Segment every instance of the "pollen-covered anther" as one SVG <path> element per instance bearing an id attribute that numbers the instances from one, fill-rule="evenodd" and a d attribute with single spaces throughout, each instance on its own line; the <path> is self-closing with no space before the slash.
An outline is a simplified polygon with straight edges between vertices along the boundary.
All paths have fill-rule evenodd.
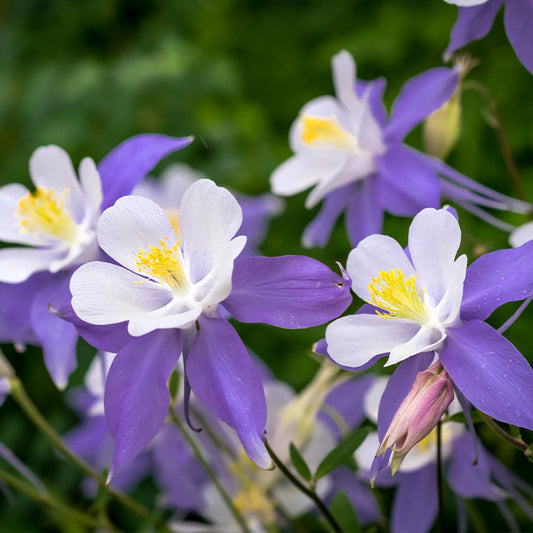
<path id="1" fill-rule="evenodd" d="M 180 259 L 178 241 L 173 247 L 169 248 L 162 238 L 159 246 L 148 246 L 149 250 L 148 252 L 141 248 L 136 256 L 136 265 L 140 273 L 148 275 L 151 279 L 155 278 L 162 284 L 166 284 L 172 288 L 175 293 L 182 294 L 189 288 L 189 282 L 183 270 Z"/>
<path id="2" fill-rule="evenodd" d="M 376 311 L 381 317 L 386 319 L 399 318 L 405 318 L 423 324 L 429 320 L 429 310 L 424 303 L 424 291 L 416 287 L 416 274 L 406 278 L 401 269 L 394 269 L 388 272 L 382 270 L 378 276 L 373 278 L 368 287 L 372 300 L 370 303 L 388 312 L 384 313 Z"/>
<path id="3" fill-rule="evenodd" d="M 360 151 L 359 144 L 357 138 L 342 127 L 335 115 L 328 117 L 320 117 L 303 114 L 301 118 L 302 131 L 301 138 L 305 144 L 315 148 L 334 148 L 351 151 Z"/>
<path id="4" fill-rule="evenodd" d="M 15 216 L 19 219 L 20 233 L 31 233 L 45 235 L 70 243 L 75 242 L 79 234 L 78 226 L 74 222 L 65 207 L 64 199 L 68 193 L 68 188 L 64 189 L 63 193 L 59 195 L 52 189 L 48 189 L 39 185 L 36 190 L 27 194 L 19 200 L 18 206 L 15 212 Z"/>

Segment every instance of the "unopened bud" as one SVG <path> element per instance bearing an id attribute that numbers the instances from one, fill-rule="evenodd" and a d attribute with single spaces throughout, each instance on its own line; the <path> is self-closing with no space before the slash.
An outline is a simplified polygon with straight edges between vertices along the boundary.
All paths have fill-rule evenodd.
<path id="1" fill-rule="evenodd" d="M 393 451 L 391 467 L 391 475 L 395 474 L 407 453 L 419 442 L 430 433 L 437 424 L 454 398 L 453 383 L 439 361 L 436 361 L 429 369 L 418 373 L 410 390 L 398 409 L 388 429 L 377 453 L 378 456 L 383 453 L 389 448 Z"/>

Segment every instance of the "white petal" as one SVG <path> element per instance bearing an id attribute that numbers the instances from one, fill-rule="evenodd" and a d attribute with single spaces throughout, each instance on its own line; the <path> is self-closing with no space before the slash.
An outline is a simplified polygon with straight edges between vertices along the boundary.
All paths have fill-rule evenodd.
<path id="1" fill-rule="evenodd" d="M 25 187 L 19 184 L 13 183 L 0 188 L 0 240 L 8 242 L 36 245 L 36 241 L 33 233 L 21 233 L 19 222 L 15 214 L 19 203 L 22 198 L 29 194 L 29 190 Z M 42 239 L 41 245 L 48 244 L 48 240 Z"/>
<path id="2" fill-rule="evenodd" d="M 385 319 L 376 314 L 361 314 L 343 317 L 331 323 L 326 330 L 326 338 L 328 353 L 333 360 L 342 366 L 357 367 L 364 365 L 376 355 L 389 353 L 397 346 L 405 343 L 415 336 L 420 326 L 410 321 L 403 319 Z"/>
<path id="3" fill-rule="evenodd" d="M 346 161 L 347 155 L 336 151 L 320 151 L 308 151 L 293 156 L 283 163 L 275 170 L 271 176 L 270 181 L 273 193 L 284 196 L 290 196 L 299 193 L 320 182 L 326 183 L 332 180 L 342 169 Z"/>
<path id="4" fill-rule="evenodd" d="M 182 328 L 187 329 L 191 326 L 200 315 L 202 311 L 202 307 L 199 303 L 190 308 L 185 308 L 181 302 L 174 300 L 163 307 L 147 313 L 139 314 L 131 318 L 128 325 L 128 332 L 134 336 L 141 336 L 158 329 Z"/>
<path id="5" fill-rule="evenodd" d="M 148 246 L 158 247 L 162 238 L 169 249 L 176 244 L 176 237 L 169 220 L 163 209 L 150 199 L 137 196 L 126 196 L 118 199 L 114 206 L 110 207 L 103 213 L 98 222 L 97 235 L 99 244 L 104 251 L 116 261 L 134 272 L 139 272 L 136 263 L 136 257 L 141 249 L 149 251 Z"/>
<path id="6" fill-rule="evenodd" d="M 457 320 L 459 320 L 460 309 L 463 295 L 464 281 L 466 275 L 467 265 L 467 258 L 464 254 L 455 261 L 453 268 L 448 271 L 449 277 L 447 281 L 447 290 L 437 308 L 436 309 L 437 314 L 443 326 L 448 327 L 455 326 Z"/>
<path id="7" fill-rule="evenodd" d="M 0 251 L 0 281 L 10 283 L 19 283 L 24 281 L 36 272 L 49 270 L 50 266 L 53 262 L 61 259 L 66 253 L 64 249 L 50 248 L 24 248 L 5 248 Z"/>
<path id="8" fill-rule="evenodd" d="M 477 5 L 480 5 L 489 1 L 490 0 L 443 0 L 447 3 L 456 5 L 460 7 L 469 7 Z"/>
<path id="9" fill-rule="evenodd" d="M 102 188 L 100 175 L 94 162 L 91 158 L 87 157 L 81 161 L 79 168 L 79 175 L 81 184 L 86 198 L 95 213 L 98 212 L 103 198 Z"/>
<path id="10" fill-rule="evenodd" d="M 138 315 L 153 311 L 165 306 L 172 298 L 172 293 L 156 282 L 148 280 L 114 264 L 99 262 L 92 262 L 81 266 L 72 276 L 70 284 L 70 289 L 73 295 L 72 306 L 77 315 L 83 320 L 92 324 L 101 325 L 112 324 L 130 320 Z"/>
<path id="11" fill-rule="evenodd" d="M 30 173 L 33 183 L 37 186 L 43 186 L 49 189 L 53 189 L 60 194 L 66 189 L 68 189 L 68 194 L 66 198 L 66 204 L 69 208 L 75 222 L 80 222 L 84 212 L 85 203 L 82 191 L 69 155 L 59 146 L 52 145 L 41 147 L 34 151 L 30 159 Z"/>
<path id="12" fill-rule="evenodd" d="M 533 221 L 528 222 L 517 228 L 510 234 L 509 241 L 512 247 L 518 247 L 533 239 Z"/>
<path id="13" fill-rule="evenodd" d="M 341 102 L 350 110 L 357 111 L 360 109 L 361 103 L 355 92 L 356 72 L 356 67 L 354 59 L 349 52 L 343 50 L 332 58 L 332 69 L 336 95 Z"/>
<path id="14" fill-rule="evenodd" d="M 389 366 L 402 361 L 414 355 L 435 350 L 439 348 L 446 337 L 445 331 L 436 328 L 423 326 L 417 326 L 421 328 L 414 336 L 402 344 L 399 344 L 392 349 L 389 358 L 384 366 Z"/>
<path id="15" fill-rule="evenodd" d="M 409 233 L 409 250 L 413 264 L 418 274 L 417 282 L 425 291 L 425 298 L 429 299 L 429 303 L 433 308 L 439 303 L 448 289 L 448 284 L 456 277 L 449 272 L 454 268 L 455 259 L 461 240 L 461 231 L 457 220 L 451 213 L 444 209 L 438 210 L 430 208 L 426 208 L 416 215 L 410 226 Z"/>
<path id="16" fill-rule="evenodd" d="M 380 445 L 379 438 L 377 432 L 371 432 L 365 439 L 361 445 L 357 449 L 354 454 L 358 465 L 361 469 L 368 472 L 371 468 L 372 464 Z"/>
<path id="17" fill-rule="evenodd" d="M 206 276 L 219 262 L 219 258 L 224 255 L 229 243 L 241 226 L 242 220 L 242 211 L 237 201 L 230 192 L 223 188 L 217 186 L 210 180 L 204 179 L 196 182 L 188 188 L 183 197 L 180 208 L 180 226 L 182 237 L 182 248 L 189 279 L 192 283 L 196 283 Z"/>
<path id="18" fill-rule="evenodd" d="M 363 403 L 364 412 L 368 419 L 377 424 L 379 407 L 380 401 L 388 382 L 388 378 L 383 376 L 377 376 L 373 384 L 364 396 Z"/>
<path id="19" fill-rule="evenodd" d="M 346 269 L 352 280 L 352 290 L 361 298 L 366 301 L 371 302 L 371 297 L 368 287 L 373 277 L 377 277 L 381 271 L 389 272 L 392 270 L 401 269 L 406 277 L 412 276 L 415 272 L 413 267 L 406 255 L 403 249 L 397 241 L 388 236 L 375 234 L 365 238 L 360 242 L 356 248 L 351 251 L 348 257 Z"/>

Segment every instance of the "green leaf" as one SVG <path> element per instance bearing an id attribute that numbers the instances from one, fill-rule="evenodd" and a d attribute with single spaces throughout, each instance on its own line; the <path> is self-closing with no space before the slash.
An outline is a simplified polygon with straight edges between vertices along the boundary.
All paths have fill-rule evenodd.
<path id="1" fill-rule="evenodd" d="M 179 373 L 176 369 L 173 369 L 168 380 L 168 387 L 170 396 L 173 401 L 177 396 L 178 391 L 179 387 L 180 378 Z"/>
<path id="2" fill-rule="evenodd" d="M 353 453 L 360 445 L 369 433 L 370 429 L 365 427 L 357 430 L 337 446 L 323 459 L 318 468 L 314 477 L 317 480 L 333 471 L 339 466 L 350 458 Z"/>
<path id="3" fill-rule="evenodd" d="M 302 478 L 309 482 L 311 480 L 312 476 L 309 468 L 302 456 L 293 443 L 290 443 L 290 453 L 291 461 L 293 465 Z"/>
<path id="4" fill-rule="evenodd" d="M 338 491 L 335 495 L 331 502 L 330 509 L 331 512 L 341 527 L 343 531 L 353 533 L 359 533 L 361 530 L 357 515 L 344 491 Z"/>

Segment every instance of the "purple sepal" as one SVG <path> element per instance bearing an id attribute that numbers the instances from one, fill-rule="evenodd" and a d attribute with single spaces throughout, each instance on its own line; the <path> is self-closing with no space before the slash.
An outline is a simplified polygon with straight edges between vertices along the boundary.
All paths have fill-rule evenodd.
<path id="1" fill-rule="evenodd" d="M 107 425 L 115 441 L 112 463 L 109 475 L 110 480 L 120 466 L 135 457 L 155 436 L 164 422 L 169 404 L 169 395 L 167 387 L 167 380 L 181 353 L 181 335 L 179 331 L 172 330 L 159 330 L 136 339 L 118 352 L 110 368 L 106 384 L 104 400 Z"/>
<path id="2" fill-rule="evenodd" d="M 416 76 L 407 81 L 403 86 L 393 105 L 389 122 L 385 130 L 385 137 L 387 141 L 395 140 L 400 141 L 417 125 L 442 106 L 448 101 L 457 87 L 459 80 L 459 71 L 454 68 L 439 67 L 431 69 Z"/>
<path id="3" fill-rule="evenodd" d="M 475 6 L 459 8 L 458 17 L 455 24 L 452 29 L 448 46 L 443 55 L 446 60 L 450 59 L 452 55 L 457 49 L 461 48 L 470 42 L 484 37 L 490 30 L 492 26 L 497 13 L 505 0 L 490 0 L 483 4 Z"/>
<path id="4" fill-rule="evenodd" d="M 401 482 L 397 488 L 392 509 L 391 526 L 391 533 L 428 533 L 437 515 L 438 507 L 437 472 L 436 465 L 432 463 L 411 473 L 401 474 Z"/>
<path id="5" fill-rule="evenodd" d="M 140 134 L 127 139 L 111 151 L 98 165 L 98 170 L 102 181 L 103 199 L 101 207 L 102 211 L 113 205 L 118 198 L 131 193 L 133 189 L 154 167 L 162 158 L 175 151 L 182 149 L 193 141 L 193 137 L 176 138 L 159 134 Z"/>
<path id="6" fill-rule="evenodd" d="M 385 125 L 387 118 L 387 112 L 383 102 L 383 96 L 386 86 L 386 78 L 377 78 L 377 79 L 370 81 L 357 80 L 355 85 L 357 95 L 361 98 L 367 98 L 371 111 L 372 115 L 382 127 Z"/>
<path id="7" fill-rule="evenodd" d="M 309 257 L 293 255 L 293 256 L 241 258 L 234 263 L 231 294 L 222 304 L 238 321 L 252 323 L 265 323 L 288 329 L 306 328 L 322 324 L 339 316 L 348 306 L 352 299 L 350 293 L 351 281 L 336 274 L 325 265 Z"/>
<path id="8" fill-rule="evenodd" d="M 464 284 L 461 308 L 461 317 L 465 320 L 479 319 L 483 320 L 490 316 L 493 311 L 504 303 L 526 299 L 533 293 L 533 270 L 531 266 L 533 262 L 533 241 L 530 241 L 518 248 L 500 250 L 486 254 L 477 259 L 467 270 Z"/>
<path id="9" fill-rule="evenodd" d="M 387 211 L 398 216 L 413 216 L 425 207 L 439 208 L 441 191 L 440 180 L 437 173 L 425 158 L 416 151 L 404 145 L 397 143 L 392 143 L 385 154 L 379 157 L 379 164 L 378 195 L 381 206 Z"/>
<path id="10" fill-rule="evenodd" d="M 80 424 L 74 428 L 63 437 L 69 448 L 77 455 L 92 465 L 95 469 L 100 470 L 108 466 L 112 456 L 113 443 L 105 422 L 105 418 L 102 414 L 101 416 L 88 417 Z"/>
<path id="11" fill-rule="evenodd" d="M 485 322 L 474 320 L 458 329 L 449 329 L 444 349 L 439 354 L 440 360 L 455 384 L 469 401 L 484 413 L 500 421 L 533 430 L 533 410 L 532 406 L 533 384 L 533 371 L 526 360 L 511 343 Z"/>
<path id="12" fill-rule="evenodd" d="M 78 335 L 75 327 L 70 323 L 56 316 L 50 312 L 50 307 L 57 306 L 69 298 L 69 284 L 71 272 L 60 272 L 35 294 L 31 307 L 31 320 L 33 328 L 43 349 L 44 360 L 49 373 L 58 388 L 63 390 L 66 386 L 70 375 L 77 367 L 76 350 Z"/>
<path id="13" fill-rule="evenodd" d="M 247 351 L 236 331 L 227 321 L 216 318 L 208 318 L 202 315 L 199 319 L 200 328 L 196 338 L 185 360 L 185 370 L 192 389 L 197 398 L 216 416 L 236 430 L 248 457 L 262 468 L 270 468 L 271 462 L 263 441 L 263 436 L 266 423 L 266 401 L 261 380 Z"/>
<path id="14" fill-rule="evenodd" d="M 533 23 L 533 0 L 521 0 L 520 2 L 512 1 L 507 1 L 505 6 L 504 21 L 507 35 L 519 59 L 528 70 L 533 74 L 533 37 L 532 33 Z"/>
<path id="15" fill-rule="evenodd" d="M 354 184 L 356 190 L 351 193 L 345 217 L 346 228 L 350 242 L 355 247 L 363 239 L 371 234 L 381 233 L 383 224 L 383 210 L 380 204 L 378 193 L 378 176 L 372 175 L 367 177 L 363 180 Z"/>

